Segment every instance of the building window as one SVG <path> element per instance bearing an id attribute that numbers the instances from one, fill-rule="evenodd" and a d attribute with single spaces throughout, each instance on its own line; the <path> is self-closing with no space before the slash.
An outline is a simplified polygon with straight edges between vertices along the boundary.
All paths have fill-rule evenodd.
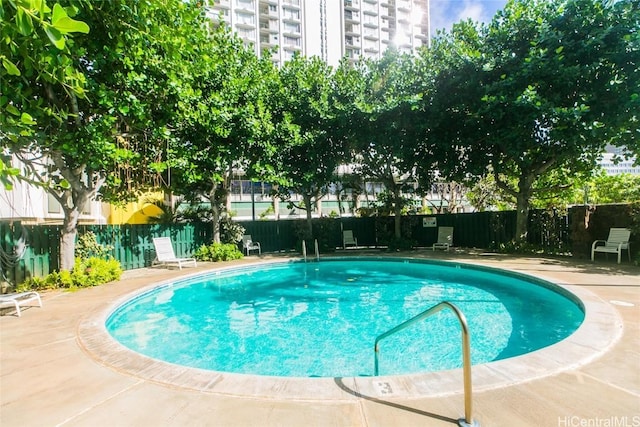
<path id="1" fill-rule="evenodd" d="M 47 212 L 51 214 L 57 214 L 61 213 L 61 206 L 57 200 L 49 193 L 47 193 Z"/>
<path id="2" fill-rule="evenodd" d="M 299 34 L 300 32 L 300 24 L 296 23 L 285 23 L 284 26 L 284 31 L 286 32 Z"/>
<path id="3" fill-rule="evenodd" d="M 301 19 L 300 18 L 300 15 L 299 11 L 287 10 L 285 10 L 284 17 L 288 19 L 297 20 Z"/>
<path id="4" fill-rule="evenodd" d="M 239 7 L 247 9 L 253 9 L 254 6 L 253 1 L 254 0 L 237 0 L 236 2 L 236 6 Z"/>
<path id="5" fill-rule="evenodd" d="M 238 35 L 242 38 L 249 39 L 253 40 L 255 37 L 255 30 L 253 29 L 238 29 Z"/>
<path id="6" fill-rule="evenodd" d="M 284 44 L 287 46 L 300 46 L 300 38 L 297 38 L 285 36 L 284 39 Z"/>
<path id="7" fill-rule="evenodd" d="M 237 19 L 238 23 L 239 23 L 247 25 L 254 25 L 255 23 L 255 19 L 254 15 L 250 15 L 242 13 L 237 13 Z"/>

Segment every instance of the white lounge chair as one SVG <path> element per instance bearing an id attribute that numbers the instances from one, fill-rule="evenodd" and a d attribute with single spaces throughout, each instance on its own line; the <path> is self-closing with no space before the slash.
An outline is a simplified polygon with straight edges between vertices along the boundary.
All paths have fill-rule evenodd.
<path id="1" fill-rule="evenodd" d="M 38 292 L 32 291 L 18 293 L 6 294 L 0 295 L 0 306 L 5 307 L 9 306 L 13 306 L 15 309 L 18 317 L 22 316 L 20 306 L 35 306 L 31 302 L 37 301 L 39 307 L 42 307 L 42 302 L 40 296 Z"/>
<path id="2" fill-rule="evenodd" d="M 198 267 L 195 258 L 176 258 L 170 237 L 160 237 L 158 238 L 153 238 L 156 254 L 156 258 L 152 263 L 152 265 L 177 265 L 181 270 L 183 265 L 193 264 L 194 267 Z"/>
<path id="3" fill-rule="evenodd" d="M 247 256 L 249 255 L 251 250 L 257 250 L 260 256 L 261 252 L 261 247 L 259 242 L 254 242 L 251 237 L 251 235 L 243 235 L 242 240 L 243 244 L 243 248 Z"/>
<path id="4" fill-rule="evenodd" d="M 629 261 L 631 261 L 630 250 L 630 243 L 629 243 L 631 231 L 625 228 L 610 228 L 609 235 L 607 240 L 597 240 L 592 243 L 591 254 L 591 261 L 594 261 L 595 252 L 612 253 L 617 253 L 617 261 L 619 265 L 621 261 L 621 252 L 626 249 L 629 257 Z"/>
<path id="5" fill-rule="evenodd" d="M 358 245 L 357 240 L 358 239 L 354 237 L 353 232 L 352 230 L 344 230 L 343 233 L 343 247 L 345 250 L 348 245 L 354 245 L 356 248 Z"/>
<path id="6" fill-rule="evenodd" d="M 434 251 L 437 249 L 444 249 L 448 251 L 452 245 L 453 241 L 453 233 L 454 227 L 438 227 L 438 235 L 437 242 L 433 243 L 432 250 Z"/>

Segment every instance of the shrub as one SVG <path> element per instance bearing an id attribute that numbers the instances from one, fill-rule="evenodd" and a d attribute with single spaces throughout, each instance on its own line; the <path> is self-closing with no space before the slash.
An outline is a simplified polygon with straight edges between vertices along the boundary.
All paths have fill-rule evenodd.
<path id="1" fill-rule="evenodd" d="M 75 248 L 75 257 L 82 259 L 88 259 L 92 257 L 105 258 L 110 257 L 110 252 L 114 249 L 114 245 L 103 245 L 98 242 L 95 233 L 91 231 L 88 231 L 78 236 Z"/>
<path id="2" fill-rule="evenodd" d="M 234 244 L 242 240 L 242 238 L 245 232 L 245 228 L 241 225 L 233 221 L 233 219 L 229 216 L 225 216 L 220 223 L 220 237 L 222 242 Z"/>
<path id="3" fill-rule="evenodd" d="M 243 255 L 235 244 L 229 243 L 226 244 L 222 243 L 214 243 L 208 246 L 204 244 L 193 253 L 194 257 L 200 261 L 213 261 L 213 262 L 234 260 L 243 258 Z"/>
<path id="4" fill-rule="evenodd" d="M 558 246 L 548 246 L 530 243 L 510 241 L 505 243 L 501 243 L 492 247 L 491 249 L 499 253 L 510 254 L 537 255 L 555 255 L 566 256 L 570 254 L 568 246 L 563 243 L 558 243 Z"/>
<path id="5" fill-rule="evenodd" d="M 28 279 L 17 287 L 17 291 L 52 289 L 62 288 L 71 289 L 94 286 L 118 280 L 122 274 L 122 270 L 119 262 L 114 259 L 110 259 L 106 260 L 101 258 L 93 257 L 83 260 L 76 258 L 74 270 L 68 271 L 53 272 L 43 278 L 33 277 Z"/>

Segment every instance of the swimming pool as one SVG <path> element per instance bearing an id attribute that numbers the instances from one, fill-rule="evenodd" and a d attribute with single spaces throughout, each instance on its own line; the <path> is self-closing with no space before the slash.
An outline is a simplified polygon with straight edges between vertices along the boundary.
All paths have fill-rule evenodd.
<path id="1" fill-rule="evenodd" d="M 477 364 L 524 354 L 556 343 L 571 334 L 583 320 L 584 312 L 579 302 L 566 291 L 539 280 L 456 264 L 399 259 L 359 258 L 355 259 L 327 259 L 317 263 L 287 262 L 223 271 L 178 281 L 146 292 L 116 309 L 106 321 L 109 332 L 125 346 L 150 357 L 181 365 L 217 371 L 279 376 L 324 377 L 369 376 L 373 371 L 373 342 L 376 336 L 443 300 L 456 304 L 466 315 L 471 333 L 472 361 Z M 381 374 L 389 375 L 450 369 L 461 366 L 460 331 L 456 320 L 449 312 L 443 312 L 417 326 L 386 340 L 381 347 Z"/>

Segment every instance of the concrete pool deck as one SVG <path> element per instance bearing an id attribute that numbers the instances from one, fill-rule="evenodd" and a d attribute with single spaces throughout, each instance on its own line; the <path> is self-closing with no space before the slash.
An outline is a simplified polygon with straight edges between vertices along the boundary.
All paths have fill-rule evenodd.
<path id="1" fill-rule="evenodd" d="M 123 353 L 99 335 L 101 316 L 118 301 L 139 290 L 167 280 L 219 267 L 284 258 L 268 256 L 221 264 L 208 264 L 182 270 L 144 269 L 126 272 L 120 282 L 74 292 L 43 292 L 43 308 L 26 308 L 21 318 L 6 313 L 0 317 L 0 426 L 175 426 L 190 425 L 233 426 L 452 426 L 464 413 L 461 370 L 417 378 L 398 377 L 326 379 L 290 383 L 263 381 L 261 377 L 228 376 L 180 368 L 173 369 L 130 353 Z M 473 367 L 473 418 L 483 426 L 640 426 L 640 269 L 602 260 L 594 264 L 564 259 L 420 251 L 401 254 L 401 256 L 448 260 L 500 268 L 530 274 L 564 286 L 585 300 L 589 325 L 565 341 L 526 356 Z"/>

